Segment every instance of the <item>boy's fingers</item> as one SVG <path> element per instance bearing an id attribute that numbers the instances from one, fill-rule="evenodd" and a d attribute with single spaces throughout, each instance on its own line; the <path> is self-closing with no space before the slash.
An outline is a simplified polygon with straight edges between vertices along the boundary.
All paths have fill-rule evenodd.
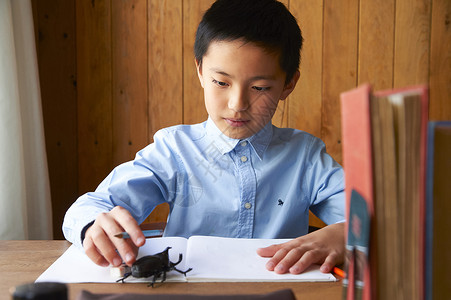
<path id="1" fill-rule="evenodd" d="M 300 258 L 304 255 L 304 251 L 300 248 L 295 247 L 289 250 L 284 257 L 281 258 L 278 264 L 274 267 L 274 272 L 278 274 L 283 274 L 289 271 L 292 266 L 297 262 L 298 262 Z"/>
<path id="2" fill-rule="evenodd" d="M 320 268 L 320 271 L 324 273 L 326 273 L 331 272 L 333 268 L 336 264 L 338 260 L 338 258 L 336 255 L 332 255 L 332 254 L 328 256 L 327 257 L 324 262 Z"/>
<path id="3" fill-rule="evenodd" d="M 298 260 L 297 262 L 296 262 L 290 267 L 289 272 L 293 274 L 297 274 L 301 273 L 306 270 L 309 266 L 321 260 L 321 253 L 318 251 L 313 250 L 309 250 L 304 253 L 303 254 Z"/>
<path id="4" fill-rule="evenodd" d="M 278 266 L 278 271 L 281 272 L 281 270 L 286 268 L 282 265 L 279 265 L 280 261 L 285 258 L 285 257 L 290 251 L 296 247 L 296 243 L 295 245 L 293 240 L 289 242 L 280 244 L 276 244 L 263 248 L 257 249 L 257 254 L 263 257 L 272 257 L 266 264 L 266 268 L 271 271 L 275 270 L 276 266 Z"/>
<path id="5" fill-rule="evenodd" d="M 96 263 L 102 261 L 97 254 L 101 255 L 108 263 L 114 266 L 119 266 L 122 262 L 122 260 L 115 250 L 114 246 L 108 237 L 101 228 L 90 227 L 87 232 L 84 243 L 84 248 L 87 255 L 92 260 Z"/>
<path id="6" fill-rule="evenodd" d="M 139 249 L 139 247 L 135 245 L 132 241 L 128 241 L 128 243 L 133 253 L 135 258 L 137 257 Z"/>
<path id="7" fill-rule="evenodd" d="M 130 266 L 135 262 L 137 253 L 137 248 L 141 246 L 145 243 L 145 239 L 143 234 L 141 230 L 137 224 L 134 218 L 130 216 L 127 210 L 125 214 L 123 211 L 119 213 L 118 212 L 119 216 L 114 216 L 116 221 L 122 226 L 115 227 L 117 228 L 108 230 L 108 236 L 113 242 L 115 246 L 125 263 Z M 127 232 L 131 238 L 127 239 L 119 238 L 115 236 L 115 235 L 123 231 Z"/>
<path id="8" fill-rule="evenodd" d="M 257 250 L 257 254 L 263 257 L 270 257 L 274 256 L 275 253 L 281 248 L 281 244 L 274 244 L 276 245 L 271 245 L 267 247 L 262 248 L 258 248 Z"/>
<path id="9" fill-rule="evenodd" d="M 130 266 L 135 262 L 138 251 L 138 247 L 145 243 L 145 238 L 136 221 L 126 209 L 117 206 L 109 212 L 99 214 L 93 225 L 87 230 L 83 244 L 85 251 L 89 258 L 97 264 L 103 266 L 110 264 L 116 267 L 121 265 L 123 260 Z M 124 231 L 130 235 L 130 239 L 119 238 L 114 236 Z"/>
<path id="10" fill-rule="evenodd" d="M 116 221 L 118 222 L 125 232 L 127 232 L 130 236 L 130 238 L 136 246 L 140 247 L 145 244 L 145 238 L 143 233 L 138 224 L 129 211 L 121 207 L 117 206 L 111 212 Z M 119 234 L 118 232 L 113 235 Z"/>
<path id="11" fill-rule="evenodd" d="M 285 258 L 285 257 L 289 251 L 289 249 L 281 247 L 279 249 L 266 264 L 266 268 L 271 271 L 275 271 L 275 269 L 278 265 L 279 269 L 279 270 L 284 267 L 281 264 L 280 266 L 280 261 Z"/>
<path id="12" fill-rule="evenodd" d="M 342 224 L 335 224 L 324 228 L 315 232 L 279 245 L 272 245 L 268 247 L 258 249 L 257 252 L 260 256 L 272 258 L 266 264 L 267 269 L 276 273 L 281 274 L 288 272 L 294 274 L 298 274 L 302 272 L 312 264 L 322 263 L 321 272 L 330 272 L 334 265 L 340 262 L 343 252 L 342 233 L 344 229 Z M 324 242 L 331 241 L 333 245 L 331 246 Z"/>
<path id="13" fill-rule="evenodd" d="M 103 267 L 108 267 L 109 263 L 97 250 L 92 241 L 90 238 L 86 238 L 83 244 L 86 255 L 96 264 Z"/>
<path id="14" fill-rule="evenodd" d="M 135 252 L 125 239 L 115 237 L 116 234 L 122 232 L 123 229 L 117 221 L 117 209 L 115 213 L 111 213 L 113 210 L 109 213 L 100 213 L 94 224 L 86 231 L 86 237 L 90 237 L 100 254 L 104 256 L 106 260 L 116 267 L 121 265 L 123 259 L 130 266 L 135 260 Z"/>
<path id="15" fill-rule="evenodd" d="M 119 253 L 120 261 L 115 260 L 112 262 L 107 255 L 110 255 L 110 253 L 105 253 L 102 251 L 109 251 L 111 247 L 105 248 L 100 249 L 106 258 L 115 266 L 119 266 L 123 260 L 126 264 L 131 266 L 136 260 L 136 253 L 138 252 L 133 249 L 137 246 L 133 246 L 133 241 L 126 239 L 115 237 L 117 230 L 112 231 L 108 230 L 105 235 L 107 240 L 101 245 L 105 245 L 108 241 L 110 243 L 112 248 Z"/>

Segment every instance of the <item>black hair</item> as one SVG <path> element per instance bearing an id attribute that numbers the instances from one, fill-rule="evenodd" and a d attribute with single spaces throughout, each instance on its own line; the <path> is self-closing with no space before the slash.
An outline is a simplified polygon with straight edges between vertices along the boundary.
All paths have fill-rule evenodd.
<path id="1" fill-rule="evenodd" d="M 195 58 L 200 65 L 202 63 L 202 59 L 208 50 L 210 43 L 217 41 L 233 41 L 238 39 L 242 39 L 246 42 L 251 42 L 270 52 L 277 52 L 279 55 L 281 68 L 286 74 L 286 82 L 290 81 L 299 67 L 300 61 L 300 53 L 303 41 L 301 31 L 294 16 L 289 11 L 284 4 L 274 0 L 217 0 L 205 13 L 197 29 L 194 47 Z"/>

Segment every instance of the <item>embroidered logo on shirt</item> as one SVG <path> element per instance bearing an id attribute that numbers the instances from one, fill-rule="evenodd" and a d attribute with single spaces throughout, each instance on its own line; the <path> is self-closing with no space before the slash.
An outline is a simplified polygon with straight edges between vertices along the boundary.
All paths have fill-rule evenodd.
<path id="1" fill-rule="evenodd" d="M 280 199 L 278 199 L 278 204 L 279 206 L 283 206 L 284 202 Z"/>

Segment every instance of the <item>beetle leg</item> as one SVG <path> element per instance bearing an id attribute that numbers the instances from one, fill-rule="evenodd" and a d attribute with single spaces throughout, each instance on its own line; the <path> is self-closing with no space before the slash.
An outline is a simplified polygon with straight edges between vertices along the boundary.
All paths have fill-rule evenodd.
<path id="1" fill-rule="evenodd" d="M 159 273 L 154 274 L 152 280 L 152 282 L 147 285 L 150 286 L 153 288 L 155 284 L 157 279 L 161 276 L 162 272 L 157 272 Z M 165 278 L 166 273 L 164 273 L 164 277 L 162 281 L 162 282 L 165 281 L 166 276 Z"/>
<path id="2" fill-rule="evenodd" d="M 174 267 L 173 269 L 178 272 L 184 275 L 185 276 L 187 275 L 185 274 L 189 272 L 193 269 L 191 268 L 187 269 L 189 270 L 183 271 L 182 271 Z"/>
<path id="3" fill-rule="evenodd" d="M 123 275 L 125 276 L 121 278 L 116 281 L 117 282 L 122 281 L 120 282 L 124 283 L 124 280 L 130 276 L 131 276 L 132 273 L 130 272 Z"/>
<path id="4" fill-rule="evenodd" d="M 153 274 L 152 282 L 147 285 L 150 286 L 153 288 L 156 281 L 157 274 L 155 274 L 154 276 Z"/>

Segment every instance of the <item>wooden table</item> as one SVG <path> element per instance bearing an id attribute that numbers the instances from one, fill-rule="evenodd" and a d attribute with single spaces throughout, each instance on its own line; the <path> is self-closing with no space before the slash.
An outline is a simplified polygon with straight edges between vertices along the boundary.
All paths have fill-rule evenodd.
<path id="1" fill-rule="evenodd" d="M 292 289 L 297 299 L 322 300 L 328 300 L 341 299 L 342 288 L 340 280 L 339 282 L 313 283 L 264 282 L 258 283 L 165 283 L 155 288 L 150 288 L 144 283 L 123 284 L 105 283 L 75 284 L 68 284 L 69 290 L 69 299 L 75 299 L 82 289 L 97 293 L 122 293 L 183 294 L 260 294 L 288 288 Z M 0 241 L 0 299 L 10 299 L 9 289 L 18 285 L 35 281 L 40 274 L 44 271 L 70 246 L 70 242 L 59 240 L 49 241 Z"/>

